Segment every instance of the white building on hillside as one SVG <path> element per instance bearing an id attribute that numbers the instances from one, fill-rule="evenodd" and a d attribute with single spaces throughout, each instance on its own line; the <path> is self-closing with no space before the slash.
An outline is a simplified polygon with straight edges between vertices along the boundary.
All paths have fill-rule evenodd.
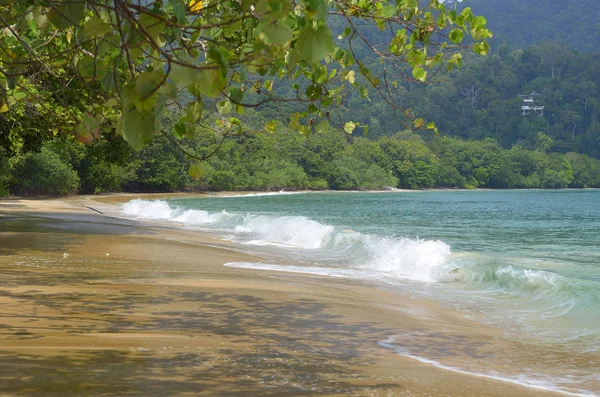
<path id="1" fill-rule="evenodd" d="M 542 95 L 536 92 L 532 92 L 531 94 L 525 95 L 519 95 L 523 100 L 521 108 L 522 114 L 524 116 L 534 114 L 539 116 L 543 116 L 545 106 L 540 106 L 536 102 L 537 97 Z"/>

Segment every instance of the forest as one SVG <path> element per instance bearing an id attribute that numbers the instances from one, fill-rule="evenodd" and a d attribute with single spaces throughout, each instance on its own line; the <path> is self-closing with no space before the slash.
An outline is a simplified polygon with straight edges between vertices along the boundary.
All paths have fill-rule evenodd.
<path id="1" fill-rule="evenodd" d="M 226 140 L 204 164 L 204 174 L 198 179 L 192 178 L 188 172 L 192 162 L 164 137 L 158 137 L 138 153 L 117 136 L 87 146 L 70 139 L 56 139 L 43 143 L 41 149 L 10 158 L 5 155 L 0 158 L 3 192 L 24 195 L 62 195 L 76 193 L 95 193 L 119 191 L 154 192 L 189 191 L 194 192 L 220 190 L 370 189 L 477 188 L 541 188 L 600 187 L 600 161 L 578 153 L 549 153 L 552 139 L 540 132 L 533 150 L 516 145 L 506 150 L 490 137 L 478 142 L 443 136 L 424 141 L 421 136 L 408 130 L 374 140 L 363 137 L 356 137 L 335 129 L 315 134 L 308 138 L 282 127 L 271 134 L 261 132 L 244 134 Z M 199 131 L 195 138 L 184 142 L 186 150 L 201 155 L 211 152 L 219 145 L 212 133 Z"/>
<path id="2" fill-rule="evenodd" d="M 297 121 L 306 115 L 306 101 L 274 103 L 243 109 L 236 105 L 231 118 L 232 102 L 205 98 L 203 103 L 187 93 L 178 96 L 189 109 L 168 105 L 162 112 L 162 124 L 173 134 L 162 134 L 134 149 L 110 125 L 103 128 L 100 140 L 58 130 L 47 116 L 40 115 L 40 104 L 17 103 L 9 113 L 0 110 L 0 195 L 57 195 L 125 191 L 150 192 L 235 190 L 323 189 L 532 188 L 600 187 L 600 89 L 600 68 L 596 54 L 579 51 L 577 42 L 566 43 L 560 33 L 523 40 L 523 25 L 516 20 L 503 22 L 506 6 L 481 0 L 472 6 L 487 15 L 491 25 L 513 27 L 496 35 L 494 51 L 483 57 L 474 53 L 454 54 L 455 66 L 433 70 L 425 83 L 396 72 L 389 95 L 381 95 L 381 88 L 367 87 L 366 75 L 388 82 L 388 71 L 366 45 L 359 43 L 351 48 L 362 72 L 343 71 L 344 87 L 337 89 L 339 100 L 335 117 L 353 122 L 336 125 L 321 122 L 311 131 Z M 305 91 L 309 101 L 318 96 L 322 86 L 303 82 L 292 84 L 285 77 L 263 83 L 264 90 L 290 99 Z M 68 113 L 74 109 L 88 106 L 84 85 L 68 91 L 66 99 L 72 107 L 54 106 L 55 118 L 66 121 L 65 128 L 73 130 Z M 29 80 L 36 92 L 51 101 L 59 86 L 52 80 Z M 361 34 L 374 44 L 388 36 L 372 24 L 363 26 Z M 542 111 L 523 114 L 523 95 L 533 94 Z M 344 36 L 342 20 L 333 16 L 328 22 L 334 35 Z M 204 110 L 203 122 L 191 127 L 182 123 L 181 115 L 197 119 Z M 341 45 L 342 58 L 337 62 L 346 62 L 348 44 Z M 260 99 L 260 89 L 245 95 L 254 100 Z M 542 5 L 550 15 L 555 3 Z M 573 0 L 565 12 L 575 12 Z M 309 111 L 323 113 L 311 103 Z M 421 128 L 432 121 L 437 128 Z M 321 72 L 313 67 L 312 79 Z M 397 108 L 407 109 L 398 117 Z M 207 159 L 199 164 L 193 158 Z M 412 73 L 407 63 L 406 74 Z M 457 5 L 464 9 L 466 1 Z"/>
<path id="3" fill-rule="evenodd" d="M 494 32 L 493 47 L 497 47 L 503 43 L 508 43 L 514 48 L 524 48 L 543 41 L 555 41 L 563 43 L 568 43 L 570 47 L 581 51 L 596 52 L 600 43 L 600 9 L 596 0 L 505 0 L 501 1 L 493 0 L 464 0 L 459 3 L 455 2 L 459 8 L 472 7 L 476 12 L 486 16 L 488 20 L 490 29 Z"/>

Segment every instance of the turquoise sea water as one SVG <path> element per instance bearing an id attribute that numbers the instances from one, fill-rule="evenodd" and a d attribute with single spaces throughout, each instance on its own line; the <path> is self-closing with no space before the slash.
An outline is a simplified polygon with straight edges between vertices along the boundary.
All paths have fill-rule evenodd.
<path id="1" fill-rule="evenodd" d="M 264 263 L 236 263 L 229 266 L 318 274 L 366 280 L 392 289 L 428 297 L 467 312 L 477 313 L 486 321 L 506 330 L 507 337 L 555 347 L 576 354 L 591 354 L 594 358 L 600 349 L 600 190 L 563 190 L 559 191 L 440 191 L 424 192 L 267 194 L 239 197 L 178 198 L 165 201 L 136 200 L 124 205 L 125 216 L 173 222 L 177 226 L 211 231 L 244 245 L 249 251 L 265 252 L 278 259 Z M 570 369 L 568 377 L 553 383 L 551 388 L 572 392 L 578 395 L 596 395 L 600 380 L 593 376 L 600 363 L 591 360 L 587 368 Z"/>

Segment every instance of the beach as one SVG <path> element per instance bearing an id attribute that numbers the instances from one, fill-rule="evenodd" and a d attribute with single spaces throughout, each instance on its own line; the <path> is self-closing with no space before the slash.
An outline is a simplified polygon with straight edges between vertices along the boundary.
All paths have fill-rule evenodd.
<path id="1" fill-rule="evenodd" d="M 385 346 L 389 336 L 418 331 L 431 335 L 420 349 L 451 350 L 453 356 L 484 354 L 488 346 L 517 352 L 520 347 L 502 339 L 502 331 L 421 297 L 379 289 L 348 279 L 225 267 L 229 262 L 259 262 L 263 258 L 245 253 L 243 248 L 211 234 L 169 227 L 160 223 L 115 218 L 115 203 L 132 200 L 131 194 L 102 197 L 73 197 L 60 200 L 0 200 L 0 270 L 3 282 L 0 288 L 0 395 L 166 395 L 287 396 L 300 395 L 429 396 L 542 396 L 565 395 L 508 382 L 446 369 L 402 355 Z M 437 328 L 454 331 L 456 339 L 436 335 Z M 570 358 L 556 353 L 556 363 Z M 104 212 L 99 214 L 81 204 Z"/>

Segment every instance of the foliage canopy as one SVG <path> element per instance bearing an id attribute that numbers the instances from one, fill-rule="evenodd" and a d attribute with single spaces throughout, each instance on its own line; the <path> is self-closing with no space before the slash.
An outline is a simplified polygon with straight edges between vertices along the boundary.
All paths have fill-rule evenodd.
<path id="1" fill-rule="evenodd" d="M 269 102 L 277 107 L 291 101 L 302 104 L 304 111 L 295 113 L 285 122 L 292 129 L 307 135 L 314 131 L 325 131 L 333 125 L 350 133 L 367 127 L 351 120 L 343 120 L 338 111 L 343 97 L 351 90 L 379 95 L 393 110 L 395 115 L 419 128 L 436 128 L 396 104 L 394 92 L 397 78 L 426 82 L 442 67 L 452 68 L 460 66 L 462 59 L 461 49 L 469 45 L 479 54 L 488 53 L 487 39 L 491 37 L 484 17 L 474 15 L 468 7 L 458 13 L 437 0 L 375 0 L 189 0 L 144 1 L 122 0 L 0 0 L 0 119 L 11 125 L 9 139 L 13 151 L 39 135 L 74 134 L 79 141 L 89 143 L 114 130 L 136 149 L 141 149 L 160 133 L 172 142 L 190 135 L 215 112 L 220 115 L 210 125 L 224 136 L 239 133 L 242 127 L 237 115 Z M 378 73 L 372 72 L 356 54 L 357 47 L 366 48 L 381 63 Z M 180 116 L 166 130 L 162 114 L 165 108 L 174 109 Z M 276 89 L 283 84 L 291 84 L 293 96 L 279 96 Z M 280 121 L 268 120 L 263 128 L 272 133 Z M 382 32 L 374 38 L 366 31 L 374 25 Z"/>

